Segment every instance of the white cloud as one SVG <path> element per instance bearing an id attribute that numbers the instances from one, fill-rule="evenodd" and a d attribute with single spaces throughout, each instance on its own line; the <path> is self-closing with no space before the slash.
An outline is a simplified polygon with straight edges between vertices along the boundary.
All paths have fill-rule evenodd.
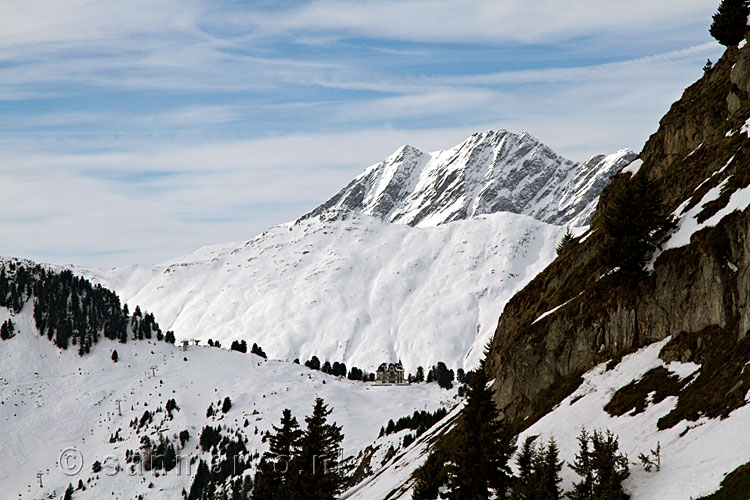
<path id="1" fill-rule="evenodd" d="M 642 0 L 623 1 L 613 0 L 577 0 L 573 2 L 561 2 L 557 0 L 541 0 L 534 2 L 519 0 L 490 1 L 484 0 L 370 0 L 355 2 L 336 0 L 317 0 L 288 11 L 281 15 L 257 12 L 236 18 L 239 22 L 256 23 L 257 29 L 271 33 L 278 31 L 338 32 L 353 36 L 367 36 L 375 38 L 431 42 L 512 41 L 527 43 L 547 43 L 586 33 L 605 34 L 609 33 L 636 34 L 664 27 L 690 23 L 697 19 L 706 19 L 716 8 L 716 2 L 704 0 L 664 0 L 657 2 Z"/>
<path id="2" fill-rule="evenodd" d="M 106 2 L 95 0 L 4 1 L 0 6 L 0 101 L 24 100 L 25 112 L 4 113 L 0 127 L 0 198 L 2 202 L 0 253 L 87 264 L 154 262 L 208 243 L 249 238 L 273 224 L 293 219 L 334 193 L 367 165 L 379 161 L 405 142 L 427 151 L 453 146 L 474 131 L 495 128 L 530 132 L 573 160 L 626 147 L 639 148 L 669 104 L 698 75 L 705 57 L 718 53 L 716 44 L 702 44 L 683 50 L 625 60 L 630 45 L 644 44 L 651 48 L 633 53 L 659 53 L 665 31 L 673 48 L 685 26 L 709 22 L 716 1 L 539 1 L 415 0 L 312 1 L 298 7 L 266 3 L 266 8 L 205 0 Z M 467 70 L 453 71 L 439 43 L 483 44 L 484 55 Z M 532 44 L 528 70 L 506 70 L 485 54 L 508 43 L 514 48 Z M 554 43 L 576 45 L 580 59 L 620 61 L 588 66 L 563 60 L 533 61 Z M 151 100 L 129 109 L 129 99 L 144 90 Z M 101 106 L 87 95 L 95 91 L 116 96 Z M 590 48 L 569 41 L 589 37 L 594 41 Z M 411 61 L 420 68 L 409 72 Z"/>
<path id="3" fill-rule="evenodd" d="M 303 134 L 248 141 L 224 142 L 183 147 L 165 146 L 157 150 L 149 143 L 143 149 L 114 153 L 60 154 L 53 152 L 4 152 L 0 166 L 0 195 L 4 208 L 0 223 L 0 232 L 5 235 L 0 244 L 0 255 L 13 255 L 52 261 L 103 265 L 161 261 L 208 243 L 249 239 L 273 224 L 292 220 L 331 195 L 366 165 L 379 161 L 408 139 L 427 150 L 460 141 L 471 129 L 409 131 L 380 129 L 334 134 Z M 138 175 L 147 179 L 139 183 Z"/>

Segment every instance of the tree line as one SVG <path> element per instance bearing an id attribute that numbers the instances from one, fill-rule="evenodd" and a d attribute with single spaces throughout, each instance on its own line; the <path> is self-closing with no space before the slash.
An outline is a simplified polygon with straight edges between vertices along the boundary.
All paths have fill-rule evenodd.
<path id="1" fill-rule="evenodd" d="M 38 331 L 62 350 L 75 345 L 80 355 L 87 354 L 93 345 L 103 337 L 125 343 L 129 340 L 154 339 L 174 343 L 174 333 L 170 331 L 163 333 L 152 314 L 142 312 L 138 305 L 131 317 L 127 305 L 122 305 L 116 293 L 75 275 L 68 270 L 58 272 L 35 264 L 8 261 L 0 263 L 0 306 L 6 307 L 14 314 L 19 313 L 26 304 L 33 300 L 33 315 Z"/>

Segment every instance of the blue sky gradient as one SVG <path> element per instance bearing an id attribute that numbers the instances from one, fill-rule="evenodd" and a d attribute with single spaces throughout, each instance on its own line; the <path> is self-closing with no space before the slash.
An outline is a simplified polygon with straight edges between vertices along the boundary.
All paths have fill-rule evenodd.
<path id="1" fill-rule="evenodd" d="M 723 52 L 707 32 L 717 1 L 477 1 L 471 0 L 259 2 L 184 0 L 101 2 L 86 0 L 31 2 L 9 0 L 0 5 L 0 197 L 2 204 L 0 255 L 25 257 L 48 262 L 103 266 L 161 261 L 206 244 L 247 239 L 274 224 L 293 219 L 329 197 L 365 167 L 380 160 L 406 142 L 426 151 L 451 147 L 475 131 L 503 128 L 531 133 L 573 161 L 626 147 L 639 150 L 671 103 L 701 74 L 706 58 L 716 59 Z"/>

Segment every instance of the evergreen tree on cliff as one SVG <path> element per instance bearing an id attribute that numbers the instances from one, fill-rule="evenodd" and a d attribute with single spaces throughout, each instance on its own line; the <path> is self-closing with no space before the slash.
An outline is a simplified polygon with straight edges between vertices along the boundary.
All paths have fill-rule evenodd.
<path id="1" fill-rule="evenodd" d="M 487 385 L 488 381 L 482 365 L 476 372 L 472 373 L 466 404 L 457 427 L 457 438 L 456 451 L 453 457 L 453 465 L 449 472 L 450 500 L 472 500 L 489 499 L 492 492 L 498 498 L 505 498 L 513 479 L 509 461 L 515 450 L 515 442 L 500 420 L 500 416 L 493 400 L 491 390 Z"/>
<path id="2" fill-rule="evenodd" d="M 665 207 L 653 183 L 643 174 L 637 175 L 627 180 L 624 176 L 610 186 L 614 189 L 604 209 L 602 226 L 604 230 L 605 238 L 601 252 L 602 263 L 611 269 L 619 268 L 620 276 L 630 281 L 641 275 L 644 266 L 668 230 L 675 226 L 671 216 L 665 214 Z"/>
<path id="3" fill-rule="evenodd" d="M 734 46 L 740 43 L 743 39 L 748 30 L 747 21 L 750 10 L 747 0 L 722 0 L 717 12 L 713 15 L 713 21 L 710 28 L 710 33 L 718 42 L 727 47 Z"/>

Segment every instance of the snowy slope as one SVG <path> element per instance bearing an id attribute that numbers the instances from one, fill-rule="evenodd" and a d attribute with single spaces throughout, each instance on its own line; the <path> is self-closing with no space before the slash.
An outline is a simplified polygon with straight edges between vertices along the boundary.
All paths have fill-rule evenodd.
<path id="1" fill-rule="evenodd" d="M 259 343 L 273 358 L 307 360 L 312 355 L 372 369 L 382 362 L 402 358 L 409 372 L 443 359 L 452 367 L 474 368 L 495 328 L 498 317 L 508 299 L 554 258 L 554 248 L 561 235 L 560 224 L 579 225 L 588 221 L 610 176 L 636 157 L 629 149 L 607 156 L 596 156 L 581 165 L 562 158 L 530 135 L 491 131 L 474 135 L 452 149 L 427 154 L 405 145 L 385 161 L 370 167 L 333 198 L 295 222 L 275 227 L 248 242 L 210 246 L 158 266 L 126 266 L 112 270 L 72 269 L 117 291 L 131 306 L 138 303 L 155 313 L 164 327 L 175 331 L 178 338 L 218 339 L 226 344 L 237 338 Z"/>
<path id="2" fill-rule="evenodd" d="M 599 194 L 613 174 L 636 158 L 636 154 L 629 150 L 622 150 L 610 155 L 597 155 L 580 164 L 561 157 L 528 133 L 518 135 L 504 130 L 476 133 L 460 144 L 450 149 L 427 153 L 405 145 L 384 161 L 371 166 L 328 201 L 305 216 L 315 216 L 332 207 L 344 208 L 374 216 L 384 221 L 419 226 L 433 226 L 449 222 L 502 211 L 528 215 L 547 223 L 578 226 L 587 224 L 593 214 Z"/>
<path id="3" fill-rule="evenodd" d="M 624 483 L 633 500 L 680 500 L 705 496 L 717 490 L 725 474 L 750 461 L 750 436 L 747 432 L 750 421 L 750 404 L 735 410 L 725 419 L 708 419 L 704 417 L 695 422 L 682 421 L 673 428 L 659 431 L 656 422 L 676 405 L 677 397 L 669 397 L 657 404 L 651 403 L 643 413 L 627 413 L 619 417 L 612 417 L 603 410 L 616 390 L 641 377 L 650 369 L 663 366 L 683 379 L 701 369 L 699 364 L 673 362 L 666 365 L 659 357 L 660 349 L 668 342 L 668 338 L 627 356 L 613 369 L 607 371 L 606 364 L 601 364 L 585 374 L 583 384 L 552 411 L 525 431 L 518 439 L 522 443 L 526 436 L 537 435 L 544 439 L 554 436 L 558 443 L 562 456 L 572 461 L 577 451 L 576 437 L 584 425 L 589 431 L 596 429 L 608 429 L 619 436 L 620 449 L 630 458 L 631 475 Z M 658 442 L 661 446 L 661 467 L 659 471 L 646 472 L 638 460 L 638 455 L 655 448 Z M 563 469 L 563 487 L 569 490 L 574 480 L 579 480 L 568 466 Z"/>
<path id="4" fill-rule="evenodd" d="M 340 361 L 372 371 L 382 361 L 402 359 L 408 372 L 444 359 L 451 367 L 474 367 L 496 326 L 497 318 L 507 300 L 553 259 L 563 228 L 539 222 L 528 216 L 500 213 L 428 228 L 386 223 L 365 215 L 331 209 L 320 216 L 278 226 L 247 242 L 228 246 L 205 247 L 192 254 L 158 266 L 117 268 L 108 271 L 73 269 L 117 291 L 131 305 L 138 304 L 156 314 L 162 328 L 174 330 L 178 338 L 219 339 L 225 346 L 237 338 L 259 343 L 272 358 L 307 360 L 314 354 L 323 360 Z"/>
<path id="5" fill-rule="evenodd" d="M 539 436 L 535 442 L 546 442 L 554 436 L 560 450 L 560 457 L 569 463 L 573 461 L 578 450 L 577 437 L 583 426 L 589 431 L 608 429 L 619 437 L 620 450 L 629 457 L 630 475 L 624 485 L 632 500 L 682 500 L 709 495 L 718 489 L 723 478 L 739 466 L 750 461 L 750 436 L 747 432 L 750 421 L 750 404 L 735 410 L 725 419 L 700 419 L 696 422 L 683 421 L 672 429 L 659 430 L 656 423 L 676 405 L 677 397 L 671 396 L 656 404 L 650 402 L 643 413 L 630 412 L 618 417 L 612 417 L 603 409 L 617 390 L 640 378 L 653 368 L 664 367 L 684 380 L 700 370 L 700 365 L 675 362 L 666 364 L 659 357 L 660 349 L 668 342 L 669 338 L 624 357 L 618 365 L 608 370 L 605 362 L 584 374 L 582 386 L 520 435 L 517 442 L 521 445 L 528 436 Z M 424 461 L 428 454 L 427 440 L 449 424 L 450 415 L 420 440 L 391 461 L 378 473 L 347 493 L 343 498 L 368 500 L 388 497 L 392 500 L 410 500 L 413 484 L 410 476 Z M 658 443 L 661 447 L 661 469 L 648 472 L 637 458 L 640 453 L 648 454 Z M 562 471 L 562 488 L 567 492 L 580 479 L 566 463 Z"/>
<path id="6" fill-rule="evenodd" d="M 74 499 L 133 498 L 142 493 L 149 499 L 179 499 L 183 488 L 190 489 L 191 474 L 142 472 L 133 477 L 126 472 L 92 474 L 91 467 L 95 460 L 102 462 L 109 456 L 125 468 L 125 450 L 138 450 L 140 438 L 128 424 L 147 410 L 153 411 L 174 397 L 180 409 L 171 420 L 162 420 L 164 413 L 158 413 L 149 432 L 153 440 L 161 434 L 170 437 L 186 428 L 192 437 L 180 454 L 186 461 L 192 456 L 208 458 L 196 448 L 201 428 L 207 424 L 239 429 L 248 440 L 247 448 L 265 451 L 260 434 L 277 424 L 283 408 L 290 408 L 299 421 L 309 414 L 316 396 L 322 397 L 334 410 L 331 418 L 343 426 L 345 456 L 355 455 L 376 440 L 380 428 L 392 418 L 409 415 L 416 410 L 455 406 L 455 392 L 442 390 L 435 384 L 419 384 L 406 387 L 380 387 L 336 378 L 290 363 L 266 361 L 256 356 L 207 347 L 192 347 L 186 352 L 165 343 L 131 342 L 126 345 L 104 339 L 83 359 L 72 351 L 61 351 L 36 332 L 30 306 L 14 317 L 19 333 L 12 339 L 0 342 L 0 427 L 4 430 L 0 458 L 0 498 L 34 499 L 61 498 L 64 487 L 81 479 L 88 489 L 74 493 Z M 234 404 L 230 411 L 217 417 L 206 417 L 206 407 L 228 396 Z M 109 437 L 118 430 L 124 440 L 110 444 Z M 59 463 L 61 452 L 74 447 L 76 451 Z M 110 359 L 110 350 L 117 349 L 120 361 L 114 364 Z M 81 473 L 65 475 L 63 467 L 74 473 L 81 458 Z M 9 311 L 0 307 L 0 322 L 9 317 Z M 42 472 L 43 488 L 38 485 L 37 472 Z M 117 399 L 121 400 L 122 416 L 117 413 Z M 246 417 L 251 425 L 242 427 Z"/>

